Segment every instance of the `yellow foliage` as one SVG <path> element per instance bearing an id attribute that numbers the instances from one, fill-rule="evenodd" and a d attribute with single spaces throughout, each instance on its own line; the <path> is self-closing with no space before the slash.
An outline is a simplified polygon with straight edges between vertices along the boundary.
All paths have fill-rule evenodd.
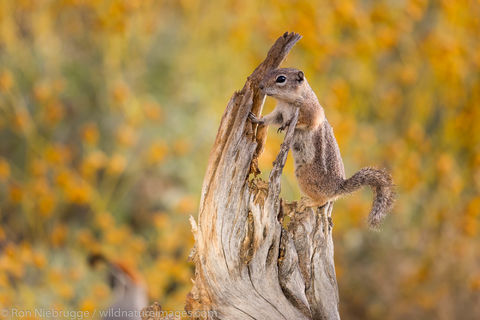
<path id="1" fill-rule="evenodd" d="M 243 84 L 243 79 L 264 57 L 268 45 L 287 29 L 304 35 L 283 65 L 302 68 L 334 129 L 345 163 L 347 177 L 365 165 L 391 169 L 400 199 L 381 233 L 369 233 L 364 224 L 372 201 L 369 190 L 336 202 L 333 216 L 337 275 L 339 282 L 342 318 L 397 319 L 478 318 L 478 281 L 480 198 L 480 23 L 480 3 L 473 1 L 306 1 L 237 1 L 205 2 L 185 0 L 178 2 L 126 0 L 97 1 L 89 0 L 42 1 L 0 1 L 0 213 L 2 224 L 0 228 L 0 306 L 45 304 L 61 309 L 93 310 L 107 306 L 112 297 L 102 277 L 102 269 L 89 269 L 85 258 L 91 251 L 134 261 L 146 279 L 151 300 L 159 301 L 165 309 L 183 309 L 184 296 L 191 286 L 191 266 L 185 261 L 193 242 L 186 215 L 195 214 L 208 154 L 229 95 Z M 268 174 L 284 136 L 270 129 L 266 148 L 258 162 L 264 176 Z M 299 195 L 291 155 L 284 170 L 283 191 L 285 198 L 297 200 Z M 268 97 L 264 113 L 274 106 Z M 47 296 L 45 283 L 55 290 Z"/>

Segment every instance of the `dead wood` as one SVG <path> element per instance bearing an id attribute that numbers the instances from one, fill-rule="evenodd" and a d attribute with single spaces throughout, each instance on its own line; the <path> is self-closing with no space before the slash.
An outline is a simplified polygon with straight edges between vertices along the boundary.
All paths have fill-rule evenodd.
<path id="1" fill-rule="evenodd" d="M 258 84 L 267 72 L 278 67 L 293 46 L 301 37 L 294 33 L 286 33 L 275 42 L 266 58 L 248 78 L 242 90 L 234 93 L 225 110 L 210 156 L 203 184 L 197 224 L 191 217 L 195 246 L 190 257 L 195 264 L 195 275 L 193 286 L 186 299 L 186 311 L 210 311 L 208 319 L 338 319 L 338 295 L 333 256 L 332 230 L 330 220 L 332 206 L 329 204 L 315 211 L 310 208 L 298 213 L 296 203 L 286 204 L 280 199 L 280 178 L 287 157 L 298 116 L 298 109 L 287 131 L 280 151 L 271 171 L 268 183 L 258 178 L 249 178 L 257 170 L 256 159 L 261 152 L 265 141 L 265 129 L 258 130 L 247 118 L 249 111 L 260 114 L 265 96 L 258 88 Z M 291 219 L 285 228 L 282 224 L 286 215 Z M 195 318 L 204 318 L 204 313 L 199 313 Z"/>

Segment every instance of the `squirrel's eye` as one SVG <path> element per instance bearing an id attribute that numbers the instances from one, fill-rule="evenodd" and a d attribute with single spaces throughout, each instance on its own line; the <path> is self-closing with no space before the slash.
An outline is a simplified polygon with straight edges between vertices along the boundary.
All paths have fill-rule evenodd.
<path id="1" fill-rule="evenodd" d="M 282 75 L 281 75 L 277 77 L 276 80 L 277 83 L 282 83 L 286 81 L 286 77 Z"/>

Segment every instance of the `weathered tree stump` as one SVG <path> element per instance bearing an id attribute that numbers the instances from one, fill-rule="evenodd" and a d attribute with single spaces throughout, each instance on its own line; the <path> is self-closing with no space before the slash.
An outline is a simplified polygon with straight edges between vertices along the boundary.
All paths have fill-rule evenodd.
<path id="1" fill-rule="evenodd" d="M 265 96 L 258 88 L 258 84 L 267 72 L 278 67 L 292 47 L 301 37 L 294 33 L 285 33 L 271 48 L 266 58 L 248 78 L 242 90 L 234 93 L 225 110 L 210 157 L 203 184 L 197 224 L 192 217 L 191 222 L 196 244 L 190 257 L 195 264 L 195 276 L 193 287 L 187 298 L 186 311 L 210 311 L 208 319 L 338 319 L 338 291 L 334 267 L 332 233 L 330 220 L 332 205 L 328 204 L 316 210 L 309 208 L 300 213 L 296 203 L 286 204 L 280 199 L 280 179 L 292 139 L 294 128 L 298 118 L 298 110 L 293 119 L 272 169 L 268 183 L 250 175 L 257 172 L 256 159 L 261 152 L 265 141 L 265 128 L 259 128 L 247 120 L 248 112 L 261 113 Z M 285 228 L 283 219 L 287 214 L 291 218 Z"/>

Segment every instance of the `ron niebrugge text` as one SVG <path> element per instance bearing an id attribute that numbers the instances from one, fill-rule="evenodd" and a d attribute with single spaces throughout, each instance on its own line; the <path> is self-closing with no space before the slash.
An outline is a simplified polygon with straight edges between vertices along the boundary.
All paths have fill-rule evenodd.
<path id="1" fill-rule="evenodd" d="M 215 311 L 173 311 L 140 311 L 128 310 L 114 309 L 86 311 L 74 310 L 64 310 L 40 308 L 30 309 L 14 308 L 0 309 L 0 317 L 7 319 L 23 319 L 27 317 L 35 317 L 43 320 L 52 319 L 69 319 L 73 320 L 78 319 L 92 319 L 108 317 L 133 317 L 140 318 L 144 316 L 154 317 L 162 319 L 167 317 L 170 319 L 180 319 L 183 317 L 207 318 L 209 316 L 217 316 Z"/>
<path id="2" fill-rule="evenodd" d="M 95 311 L 89 312 L 91 311 L 69 310 L 46 309 L 42 308 L 29 309 L 15 308 L 8 308 L 0 311 L 1 315 L 7 319 L 22 319 L 26 317 L 35 317 L 43 319 L 87 319 L 91 318 L 95 316 Z"/>

